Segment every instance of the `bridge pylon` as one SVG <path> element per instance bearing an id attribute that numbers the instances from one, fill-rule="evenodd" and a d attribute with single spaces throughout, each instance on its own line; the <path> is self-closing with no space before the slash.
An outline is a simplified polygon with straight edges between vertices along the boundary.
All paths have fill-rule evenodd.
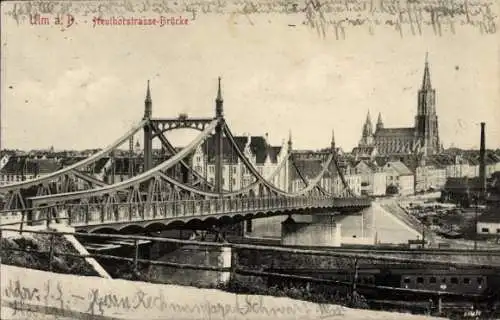
<path id="1" fill-rule="evenodd" d="M 150 88 L 150 84 L 149 79 L 147 83 L 147 88 L 145 101 L 145 105 L 144 120 L 148 120 L 143 129 L 144 135 L 144 172 L 150 170 L 152 167 L 152 152 L 153 154 L 152 145 L 153 135 L 150 120 L 152 116 L 152 102 Z"/>
<path id="2" fill-rule="evenodd" d="M 216 191 L 222 198 L 223 182 L 222 170 L 223 162 L 223 127 L 224 123 L 223 110 L 223 101 L 221 89 L 221 76 L 218 79 L 218 85 L 217 96 L 215 100 L 216 104 L 215 116 L 218 121 L 218 123 L 215 129 L 215 160 L 215 183 Z"/>

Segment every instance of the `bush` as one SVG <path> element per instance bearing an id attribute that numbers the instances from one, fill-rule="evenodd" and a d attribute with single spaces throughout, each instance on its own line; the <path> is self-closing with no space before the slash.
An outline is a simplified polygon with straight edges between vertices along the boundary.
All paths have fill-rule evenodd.
<path id="1" fill-rule="evenodd" d="M 36 235 L 32 237 L 6 238 L 2 238 L 0 244 L 2 249 L 0 255 L 3 264 L 46 271 L 50 270 L 49 265 L 50 259 L 49 254 L 51 241 L 49 235 Z M 75 254 L 78 252 L 61 236 L 55 236 L 54 241 L 54 253 L 52 263 L 52 272 L 67 274 L 72 274 L 94 276 L 98 275 L 91 265 L 86 262 L 84 258 L 69 256 L 58 255 L 58 253 L 68 253 Z M 30 252 L 9 250 L 9 249 L 39 251 L 43 252 Z"/>

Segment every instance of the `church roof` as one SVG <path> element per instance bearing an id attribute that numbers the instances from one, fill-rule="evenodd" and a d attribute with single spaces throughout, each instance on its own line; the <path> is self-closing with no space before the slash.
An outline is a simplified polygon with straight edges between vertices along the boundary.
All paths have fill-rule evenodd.
<path id="1" fill-rule="evenodd" d="M 352 153 L 358 155 L 371 155 L 374 151 L 376 147 L 372 145 L 370 146 L 360 146 L 353 148 Z"/>
<path id="2" fill-rule="evenodd" d="M 411 127 L 406 127 L 404 128 L 380 128 L 375 132 L 375 136 L 378 137 L 412 137 L 414 136 L 415 128 Z"/>

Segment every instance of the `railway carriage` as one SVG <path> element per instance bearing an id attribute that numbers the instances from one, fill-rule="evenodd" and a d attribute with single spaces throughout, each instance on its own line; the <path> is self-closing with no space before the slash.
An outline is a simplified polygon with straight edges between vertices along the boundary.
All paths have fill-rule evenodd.
<path id="1" fill-rule="evenodd" d="M 500 290 L 500 277 L 496 269 L 470 268 L 420 268 L 413 266 L 390 266 L 386 265 L 380 266 L 374 265 L 370 266 L 360 266 L 357 273 L 356 281 L 358 289 L 370 295 L 376 295 L 380 290 L 388 292 L 392 289 L 402 289 L 407 292 L 424 293 L 429 294 L 433 292 L 448 295 L 480 295 L 485 296 L 496 295 Z M 354 278 L 354 270 L 340 269 L 280 269 L 272 268 L 271 272 L 283 274 L 337 281 L 340 287 L 350 287 Z M 288 286 L 299 286 L 319 281 L 311 281 L 304 278 L 292 279 L 288 277 L 270 276 L 268 280 L 268 285 Z"/>

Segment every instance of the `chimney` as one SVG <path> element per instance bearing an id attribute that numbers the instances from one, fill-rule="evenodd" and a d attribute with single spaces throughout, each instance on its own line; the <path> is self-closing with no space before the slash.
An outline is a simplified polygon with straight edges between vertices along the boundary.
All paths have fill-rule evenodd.
<path id="1" fill-rule="evenodd" d="M 480 153 L 480 165 L 479 169 L 480 187 L 480 196 L 483 201 L 485 199 L 486 191 L 486 174 L 485 153 L 485 123 L 481 121 Z"/>

